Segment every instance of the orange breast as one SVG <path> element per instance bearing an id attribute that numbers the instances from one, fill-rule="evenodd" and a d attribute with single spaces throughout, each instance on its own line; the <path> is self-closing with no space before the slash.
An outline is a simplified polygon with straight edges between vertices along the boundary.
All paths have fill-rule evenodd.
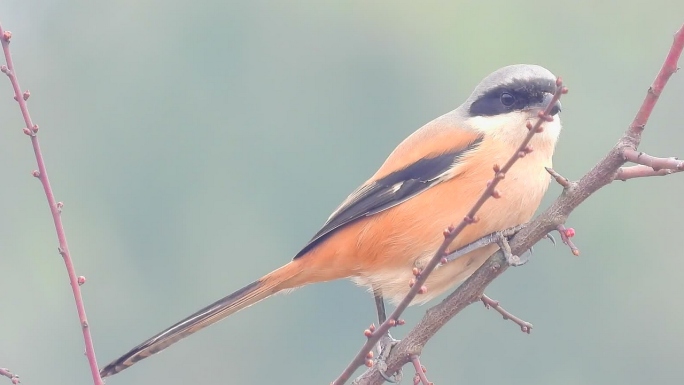
<path id="1" fill-rule="evenodd" d="M 323 281 L 352 276 L 358 283 L 380 289 L 387 298 L 398 301 L 406 294 L 413 266 L 424 266 L 443 240 L 443 230 L 450 225 L 458 223 L 477 200 L 493 174 L 492 165 L 496 163 L 502 164 L 512 151 L 499 151 L 490 144 L 483 142 L 478 158 L 484 153 L 489 161 L 477 163 L 465 156 L 462 165 L 455 177 L 437 185 L 401 204 L 385 211 L 352 223 L 339 230 L 302 260 L 306 265 L 306 280 Z M 550 164 L 550 159 L 539 159 L 543 154 L 529 156 L 518 161 L 500 185 L 501 199 L 489 199 L 478 213 L 479 221 L 467 227 L 453 242 L 449 249 L 455 250 L 492 232 L 509 228 L 527 222 L 536 210 L 548 185 L 549 177 L 543 167 Z M 470 275 L 498 247 L 492 246 L 485 249 L 477 250 L 435 271 L 428 281 L 428 295 L 421 296 L 420 301 L 427 301 Z"/>

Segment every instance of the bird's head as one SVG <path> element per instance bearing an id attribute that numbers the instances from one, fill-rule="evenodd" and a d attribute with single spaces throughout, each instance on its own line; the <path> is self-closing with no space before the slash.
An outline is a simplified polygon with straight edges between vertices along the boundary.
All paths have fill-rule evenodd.
<path id="1" fill-rule="evenodd" d="M 479 83 L 466 101 L 454 111 L 463 125 L 467 128 L 517 146 L 528 132 L 526 125 L 529 120 L 534 124 L 538 117 L 538 113 L 546 108 L 550 102 L 556 89 L 556 78 L 549 70 L 537 65 L 518 64 L 507 66 L 497 70 L 486 77 Z M 559 114 L 561 110 L 561 102 L 556 102 L 551 111 L 554 120 L 543 124 L 544 131 L 534 137 L 532 144 L 554 147 L 561 129 Z"/>

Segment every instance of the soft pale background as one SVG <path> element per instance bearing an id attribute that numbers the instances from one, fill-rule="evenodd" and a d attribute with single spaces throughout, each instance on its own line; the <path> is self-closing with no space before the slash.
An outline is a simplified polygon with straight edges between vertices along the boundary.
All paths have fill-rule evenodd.
<path id="1" fill-rule="evenodd" d="M 563 99 L 564 132 L 555 157 L 556 169 L 572 179 L 580 176 L 604 154 L 630 122 L 671 43 L 671 35 L 684 20 L 684 2 L 654 0 L 638 5 L 628 2 L 567 1 L 406 3 L 402 2 L 248 2 L 152 0 L 109 1 L 2 0 L 0 20 L 14 35 L 12 46 L 23 87 L 31 89 L 30 104 L 58 199 L 65 202 L 64 220 L 77 269 L 89 279 L 83 290 L 101 366 L 170 324 L 288 261 L 319 227 L 337 204 L 374 171 L 397 142 L 427 121 L 458 106 L 482 77 L 503 65 L 522 62 L 542 64 L 563 77 L 572 92 Z M 584 204 L 570 217 L 583 255 L 575 259 L 566 248 L 541 243 L 531 264 L 507 272 L 486 291 L 512 311 L 536 325 L 528 336 L 497 314 L 474 304 L 448 325 L 428 346 L 422 359 L 436 384 L 681 384 L 684 380 L 684 316 L 681 230 L 683 175 L 611 184 Z M 363 342 L 362 331 L 375 317 L 369 295 L 346 280 L 309 287 L 264 302 L 222 322 L 108 380 L 108 384 L 326 384 L 336 377 Z M 42 190 L 29 173 L 36 167 L 8 82 L 0 81 L 0 332 L 0 364 L 18 372 L 26 384 L 88 384 L 90 380 L 73 301 Z M 684 76 L 674 76 L 650 122 L 642 149 L 658 155 L 684 155 Z M 406 322 L 411 326 L 428 307 L 409 309 Z M 552 185 L 543 208 L 560 192 Z"/>

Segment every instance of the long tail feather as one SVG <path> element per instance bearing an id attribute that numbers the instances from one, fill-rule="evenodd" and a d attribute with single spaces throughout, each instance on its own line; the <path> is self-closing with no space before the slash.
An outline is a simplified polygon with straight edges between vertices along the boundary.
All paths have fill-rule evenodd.
<path id="1" fill-rule="evenodd" d="M 154 336 L 136 347 L 100 370 L 101 377 L 111 376 L 131 366 L 137 362 L 158 352 L 186 337 L 226 317 L 282 290 L 293 287 L 287 284 L 287 280 L 295 276 L 298 270 L 293 262 L 278 269 L 264 277 L 211 304 Z"/>

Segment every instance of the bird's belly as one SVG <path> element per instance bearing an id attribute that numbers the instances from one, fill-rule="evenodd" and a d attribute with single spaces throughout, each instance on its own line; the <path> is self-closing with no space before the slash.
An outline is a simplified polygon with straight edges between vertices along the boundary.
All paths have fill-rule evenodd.
<path id="1" fill-rule="evenodd" d="M 413 277 L 412 268 L 425 266 L 444 240 L 443 232 L 448 226 L 459 223 L 478 198 L 487 182 L 471 180 L 464 183 L 465 175 L 457 180 L 444 182 L 413 198 L 408 205 L 400 205 L 368 219 L 359 233 L 357 255 L 365 259 L 364 269 L 356 273 L 353 280 L 359 284 L 381 291 L 384 297 L 395 303 L 400 302 L 409 290 L 409 282 Z M 478 213 L 478 222 L 467 226 L 456 238 L 449 247 L 450 252 L 460 248 L 490 233 L 502 230 L 527 222 L 535 212 L 548 185 L 548 176 L 544 173 L 535 178 L 520 173 L 525 172 L 524 167 L 517 173 L 511 173 L 500 183 L 501 199 L 488 199 Z M 411 304 L 422 303 L 430 300 L 469 277 L 491 255 L 498 249 L 498 245 L 491 245 L 474 251 L 436 269 L 426 281 L 427 293 L 418 296 Z M 383 233 L 369 230 L 374 228 L 386 229 Z M 462 186 L 473 186 L 473 191 L 464 190 Z M 475 175 L 492 175 L 481 172 Z"/>

